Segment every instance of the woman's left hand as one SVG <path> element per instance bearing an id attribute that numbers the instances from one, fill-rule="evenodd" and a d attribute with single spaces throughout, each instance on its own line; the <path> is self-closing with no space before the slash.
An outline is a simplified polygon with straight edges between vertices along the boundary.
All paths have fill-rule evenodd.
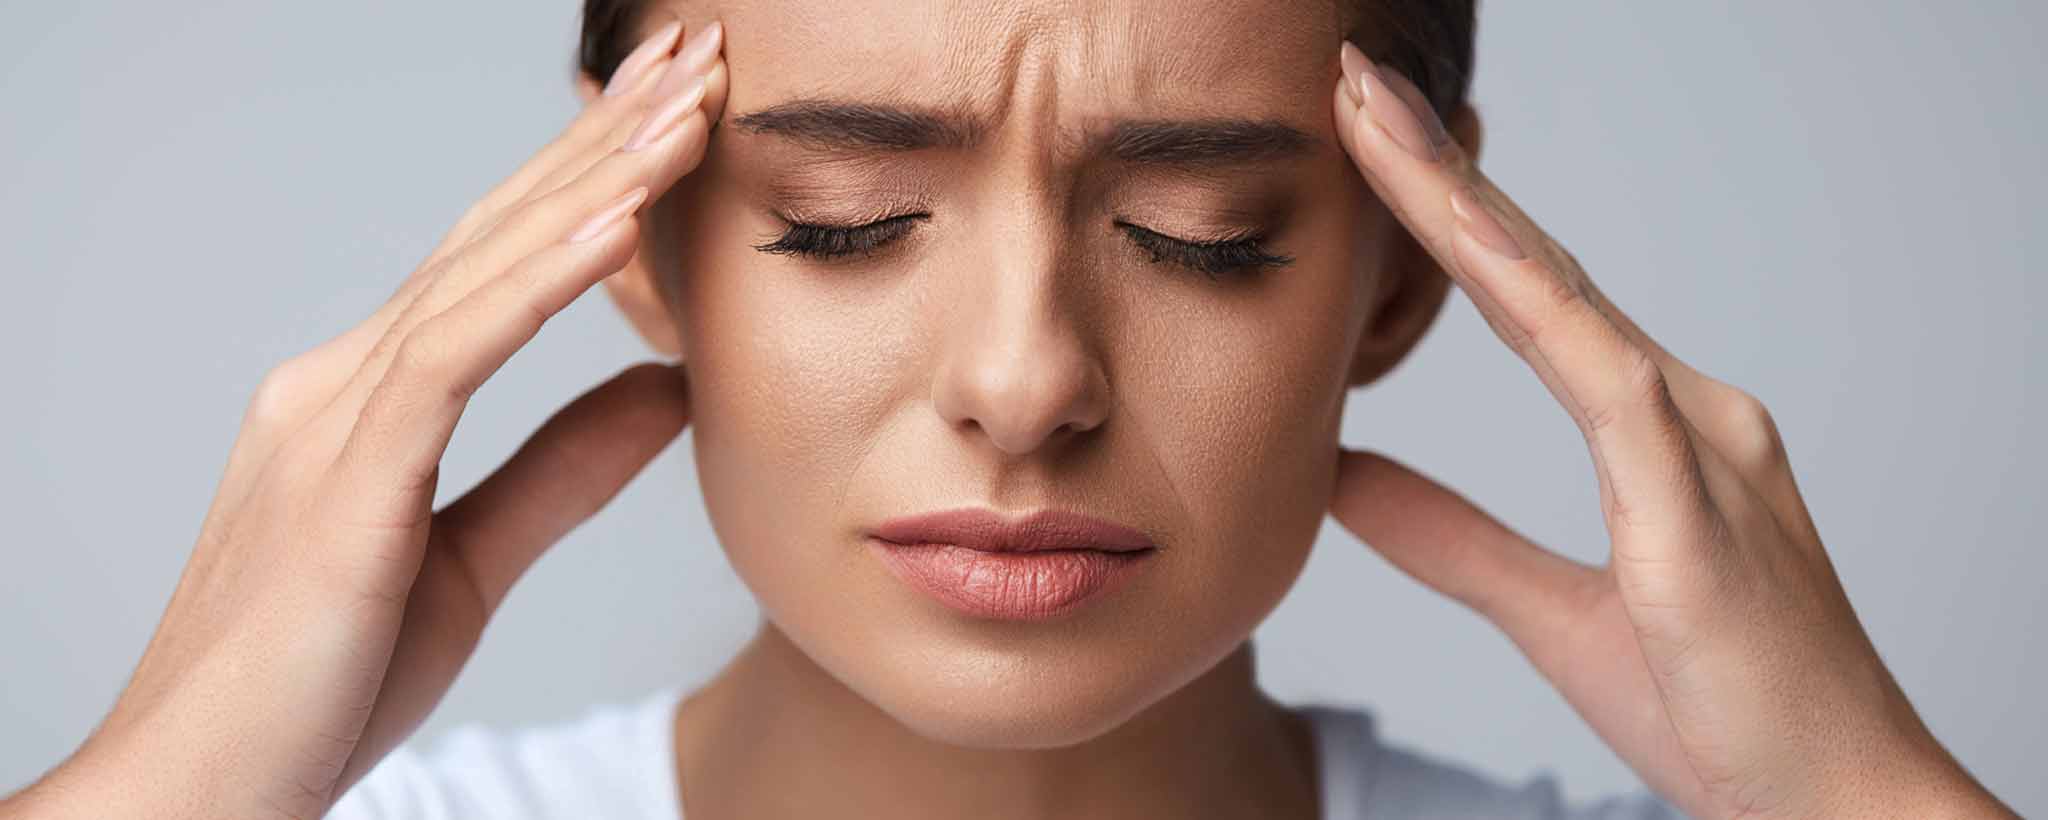
<path id="1" fill-rule="evenodd" d="M 1480 613 L 1502 629 L 1599 735 L 1658 793 L 1698 817 L 2013 816 L 1954 760 L 1925 727 L 1885 667 L 1851 608 L 1797 487 L 1775 424 L 1757 398 L 1695 370 L 1662 348 L 1603 296 L 1573 259 L 1477 170 L 1468 151 L 1448 135 L 1415 87 L 1391 68 L 1373 66 L 1347 43 L 1335 103 L 1337 132 L 1371 188 L 1473 301 L 1497 334 L 1527 362 L 1576 422 L 1592 452 L 1612 551 L 1605 567 L 1588 567 L 1536 546 L 1445 487 L 1378 454 L 1344 451 L 1332 503 L 1334 516 L 1404 572 Z"/>

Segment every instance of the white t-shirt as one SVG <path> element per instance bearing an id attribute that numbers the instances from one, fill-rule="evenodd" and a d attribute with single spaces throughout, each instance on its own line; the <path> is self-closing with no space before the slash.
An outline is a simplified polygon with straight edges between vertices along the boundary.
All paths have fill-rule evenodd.
<path id="1" fill-rule="evenodd" d="M 597 705 L 570 721 L 506 729 L 470 723 L 453 729 L 430 746 L 404 743 L 371 769 L 329 812 L 328 820 L 470 820 L 615 819 L 622 820 L 682 820 L 676 789 L 672 722 L 683 691 L 671 686 L 633 703 Z M 1296 707 L 1309 716 L 1316 736 L 1323 820 L 1376 818 L 1514 818 L 1518 820 L 1665 820 L 1684 816 L 1645 790 L 1583 805 L 1566 805 L 1554 779 L 1546 774 L 1515 787 L 1491 780 L 1468 769 L 1380 742 L 1369 713 L 1352 707 L 1315 703 Z"/>

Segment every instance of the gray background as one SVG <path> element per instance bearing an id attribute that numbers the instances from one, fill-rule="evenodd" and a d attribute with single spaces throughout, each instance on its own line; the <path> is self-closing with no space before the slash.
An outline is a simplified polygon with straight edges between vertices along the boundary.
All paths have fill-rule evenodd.
<path id="1" fill-rule="evenodd" d="M 1968 766 L 2023 813 L 2048 813 L 2042 692 L 2043 461 L 2042 234 L 2035 195 L 2044 187 L 2043 5 L 2018 0 L 1692 3 L 1489 3 L 1483 14 L 1476 99 L 1490 121 L 1486 164 L 1499 182 L 1570 246 L 1613 298 L 1683 358 L 1764 398 L 1780 420 L 1798 473 L 1861 617 L 1925 718 Z M 579 4 L 467 2 L 11 3 L 0 31 L 6 181 L 0 184 L 0 348 L 4 565 L 0 563 L 0 791 L 24 784 L 75 746 L 116 695 L 169 597 L 252 387 L 268 366 L 337 332 L 377 305 L 466 205 L 566 123 L 578 106 L 566 79 Z M 572 716 L 586 704 L 707 677 L 748 633 L 755 611 L 711 539 L 684 443 L 524 578 L 422 739 L 464 720 L 523 722 Z M 1406 581 L 1329 521 L 1302 583 L 1258 634 L 1263 678 L 1279 697 L 1369 704 L 1393 738 L 1512 779 L 1553 770 L 1576 796 L 1633 786 L 1633 778 L 1490 625 Z M 1606 545 L 1584 443 L 1536 380 L 1456 295 L 1441 323 L 1390 380 L 1355 397 L 1344 440 L 1383 448 L 1442 477 L 1527 533 L 1586 561 Z M 642 353 L 602 298 L 577 303 L 482 391 L 453 444 L 442 482 L 453 493 L 481 477 L 561 401 Z"/>

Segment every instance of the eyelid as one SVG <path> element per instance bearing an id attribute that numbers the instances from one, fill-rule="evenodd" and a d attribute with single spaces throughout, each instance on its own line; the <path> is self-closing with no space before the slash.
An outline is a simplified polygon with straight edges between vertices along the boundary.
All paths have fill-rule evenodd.
<path id="1" fill-rule="evenodd" d="M 862 218 L 850 221 L 842 221 L 829 219 L 778 215 L 789 227 L 831 230 L 852 230 L 875 227 L 884 224 L 903 220 L 927 218 L 930 214 L 919 212 L 904 212 L 887 214 L 870 218 Z"/>
<path id="2" fill-rule="evenodd" d="M 1194 247 L 1214 247 L 1234 244 L 1261 238 L 1260 231 L 1253 229 L 1235 229 L 1217 236 L 1205 237 L 1196 237 L 1184 236 L 1145 226 L 1127 219 L 1117 218 L 1113 223 L 1123 229 L 1141 231 L 1158 237 Z"/>
<path id="3" fill-rule="evenodd" d="M 1118 217 L 1112 221 L 1140 249 L 1149 253 L 1153 264 L 1169 264 L 1200 273 L 1213 280 L 1221 280 L 1223 274 L 1239 277 L 1292 263 L 1293 257 L 1272 253 L 1263 246 L 1265 235 L 1257 229 L 1243 230 L 1222 237 L 1193 239 L 1167 234 Z M 854 256 L 869 256 L 902 238 L 911 230 L 912 222 L 931 218 L 928 212 L 900 213 L 850 224 L 809 220 L 778 214 L 789 227 L 774 239 L 752 246 L 759 252 L 807 257 L 826 262 Z"/>
<path id="4" fill-rule="evenodd" d="M 1119 218 L 1114 221 L 1140 249 L 1150 253 L 1152 263 L 1161 264 L 1168 262 L 1203 274 L 1213 280 L 1221 280 L 1223 274 L 1248 276 L 1266 268 L 1288 265 L 1293 262 L 1293 257 L 1269 252 L 1263 245 L 1265 238 L 1261 231 L 1247 231 L 1227 238 L 1192 240 L 1165 233 Z"/>
<path id="5" fill-rule="evenodd" d="M 856 224 L 838 224 L 799 221 L 784 216 L 789 227 L 774 239 L 753 246 L 758 252 L 795 255 L 826 261 L 831 261 L 850 256 L 871 254 L 900 239 L 911 230 L 912 222 L 929 218 L 931 214 L 919 212 L 898 214 Z"/>

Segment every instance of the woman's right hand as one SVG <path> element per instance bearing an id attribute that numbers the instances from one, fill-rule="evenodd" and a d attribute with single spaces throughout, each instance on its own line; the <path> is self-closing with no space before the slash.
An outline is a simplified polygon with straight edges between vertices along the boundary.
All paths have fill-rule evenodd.
<path id="1" fill-rule="evenodd" d="M 558 310 L 633 258 L 638 242 L 637 209 L 697 166 L 724 100 L 727 81 L 715 22 L 682 43 L 679 21 L 649 39 L 623 63 L 606 95 L 590 103 L 565 132 L 469 210 L 391 299 L 359 326 L 277 367 L 256 390 L 199 538 L 158 628 L 110 714 L 70 759 L 0 808 L 0 816 L 318 817 L 373 764 L 414 730 L 450 686 L 509 587 L 541 552 L 604 504 L 685 426 L 688 411 L 686 382 L 679 368 L 648 364 L 629 369 L 561 409 L 492 476 L 437 513 L 432 508 L 440 458 L 469 397 Z"/>

